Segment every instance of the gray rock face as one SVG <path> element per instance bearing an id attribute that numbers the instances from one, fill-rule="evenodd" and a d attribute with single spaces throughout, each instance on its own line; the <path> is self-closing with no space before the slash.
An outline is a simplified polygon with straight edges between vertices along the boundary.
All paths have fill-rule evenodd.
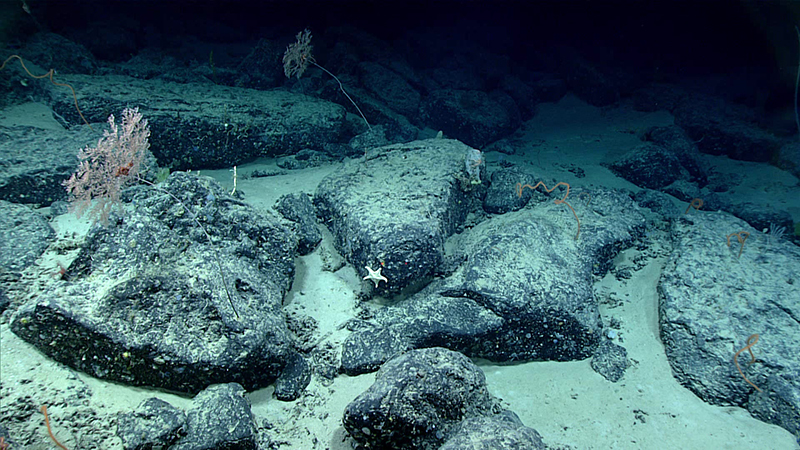
<path id="1" fill-rule="evenodd" d="M 169 447 L 173 445 L 182 437 L 186 435 L 186 415 L 183 411 L 160 399 L 153 397 L 142 402 L 135 411 L 120 413 L 117 418 L 117 435 L 123 440 L 123 448 L 127 449 Z"/>
<path id="2" fill-rule="evenodd" d="M 615 174 L 641 187 L 652 189 L 661 189 L 677 181 L 689 178 L 689 173 L 682 166 L 678 155 L 663 147 L 652 143 L 644 143 L 628 152 L 608 166 Z"/>
<path id="3" fill-rule="evenodd" d="M 367 161 L 361 160 L 347 162 L 337 171 L 323 179 L 316 191 L 314 201 L 318 215 L 334 235 L 336 248 L 362 275 L 366 275 L 365 265 L 375 270 L 382 268 L 382 273 L 389 281 L 379 283 L 378 291 L 396 293 L 409 286 L 431 277 L 443 261 L 444 242 L 463 222 L 469 209 L 467 193 L 461 190 L 455 177 L 464 174 L 464 159 L 470 147 L 454 140 L 433 139 L 405 144 L 387 146 L 371 150 Z"/>
<path id="4" fill-rule="evenodd" d="M 345 428 L 357 441 L 372 448 L 417 449 L 437 449 L 464 419 L 492 415 L 500 411 L 497 401 L 487 390 L 483 372 L 467 358 L 461 354 L 441 348 L 427 348 L 400 355 L 387 362 L 377 373 L 375 383 L 345 408 L 343 421 Z"/>
<path id="5" fill-rule="evenodd" d="M 148 119 L 152 133 L 150 149 L 161 164 L 179 170 L 206 168 L 228 168 L 259 156 L 282 154 L 293 154 L 304 148 L 318 148 L 328 143 L 345 141 L 351 137 L 346 134 L 346 110 L 339 105 L 303 95 L 280 91 L 262 91 L 197 82 L 177 83 L 160 80 L 144 80 L 118 75 L 107 75 L 101 78 L 82 75 L 63 76 L 64 82 L 80 85 L 79 102 L 89 122 L 106 122 L 108 111 L 118 112 L 128 105 L 147 105 L 155 99 L 153 93 L 157 92 L 158 109 L 141 108 L 142 114 Z M 53 109 L 72 123 L 80 123 L 70 90 L 50 89 Z M 116 89 L 121 85 L 126 86 L 124 90 Z"/>
<path id="6" fill-rule="evenodd" d="M 0 246 L 3 250 L 0 254 L 0 277 L 7 280 L 14 280 L 19 278 L 23 270 L 40 256 L 54 238 L 55 232 L 45 218 L 28 207 L 0 200 Z"/>
<path id="7" fill-rule="evenodd" d="M 729 102 L 716 97 L 696 95 L 684 97 L 678 106 L 672 111 L 675 117 L 675 123 L 684 130 L 689 137 L 696 142 L 700 152 L 715 155 L 726 155 L 733 159 L 765 162 L 770 160 L 779 150 L 783 143 L 782 139 L 760 127 L 755 112 L 747 107 Z"/>
<path id="8" fill-rule="evenodd" d="M 243 388 L 235 383 L 210 386 L 198 394 L 193 400 L 193 407 L 187 411 L 187 435 L 180 440 L 174 450 L 190 450 L 208 448 L 223 449 L 254 450 L 256 446 L 256 424 L 250 407 L 250 403 L 246 396 Z"/>
<path id="9" fill-rule="evenodd" d="M 521 122 L 520 112 L 512 99 L 506 93 L 495 91 L 489 93 L 479 90 L 441 89 L 432 92 L 426 97 L 421 106 L 421 119 L 432 128 L 442 130 L 446 135 L 455 137 L 469 145 L 480 148 L 512 132 Z"/>
<path id="10" fill-rule="evenodd" d="M 401 75 L 387 68 L 380 64 L 371 62 L 363 62 L 358 67 L 361 77 L 361 81 L 369 91 L 391 108 L 400 113 L 412 117 L 416 117 L 421 99 L 420 93 L 405 80 Z"/>
<path id="11" fill-rule="evenodd" d="M 713 404 L 743 406 L 760 419 L 783 427 L 800 437 L 800 396 L 800 357 L 795 344 L 800 340 L 800 292 L 796 287 L 800 280 L 800 249 L 784 240 L 770 239 L 742 221 L 724 213 L 699 211 L 674 222 L 672 233 L 675 248 L 659 282 L 661 335 L 675 377 L 703 400 Z M 747 351 L 740 352 L 754 333 L 760 338 L 750 349 L 755 357 L 754 362 Z M 743 249 L 736 236 L 730 235 L 742 231 L 748 232 Z"/>
<path id="12" fill-rule="evenodd" d="M 575 202 L 576 211 L 582 218 L 584 231 L 575 242 L 575 218 L 566 206 L 546 199 L 534 207 L 492 218 L 453 238 L 449 245 L 452 259 L 461 263 L 448 278 L 435 281 L 409 298 L 376 312 L 371 320 L 350 324 L 353 331 L 344 344 L 342 359 L 343 370 L 350 375 L 374 370 L 396 353 L 415 348 L 438 346 L 494 361 L 537 360 L 563 361 L 586 358 L 592 355 L 600 337 L 600 320 L 597 303 L 592 292 L 593 275 L 605 273 L 614 256 L 644 231 L 644 218 L 629 196 L 620 191 L 594 190 L 590 208 Z"/>
<path id="13" fill-rule="evenodd" d="M 156 397 L 143 401 L 135 411 L 122 413 L 118 417 L 117 434 L 122 438 L 124 449 L 167 448 L 177 450 L 204 449 L 234 449 L 247 450 L 256 448 L 256 424 L 243 388 L 235 383 L 210 386 L 195 396 L 191 407 L 185 412 Z"/>
<path id="14" fill-rule="evenodd" d="M 140 186 L 129 192 L 131 209 L 112 217 L 107 227 L 96 225 L 88 235 L 80 253 L 58 284 L 19 309 L 11 324 L 12 331 L 54 359 L 96 377 L 183 392 L 198 392 L 211 384 L 235 381 L 249 389 L 265 386 L 277 378 L 292 351 L 280 304 L 293 276 L 296 240 L 293 234 L 275 219 L 264 216 L 230 195 L 210 179 L 177 172 L 158 187 Z M 204 226 L 205 234 L 193 218 Z"/>
<path id="15" fill-rule="evenodd" d="M 42 130 L 38 128 L 18 126 L 12 129 L 4 129 L 0 135 L 0 154 L 4 155 L 0 163 L 0 199 L 11 202 L 49 206 L 55 201 L 67 199 L 67 192 L 61 183 L 73 173 L 78 162 L 76 153 L 88 143 L 95 144 L 101 133 L 99 129 L 92 131 L 87 127 L 80 127 L 73 131 L 57 130 Z"/>
<path id="16" fill-rule="evenodd" d="M 618 382 L 623 376 L 625 371 L 630 364 L 627 358 L 627 352 L 625 348 L 609 341 L 602 341 L 596 351 L 592 358 L 591 365 L 592 369 L 611 382 Z"/>
<path id="17" fill-rule="evenodd" d="M 509 410 L 493 416 L 470 418 L 463 421 L 453 435 L 439 450 L 459 450 L 463 449 L 478 450 L 516 450 L 520 449 L 537 450 L 543 450 L 547 448 L 538 432 L 531 428 L 524 426 L 516 414 Z"/>
<path id="18" fill-rule="evenodd" d="M 274 208 L 286 219 L 296 224 L 296 233 L 298 237 L 298 250 L 299 254 L 304 255 L 313 251 L 322 240 L 322 234 L 318 227 L 312 202 L 306 194 L 289 194 L 281 197 Z"/>

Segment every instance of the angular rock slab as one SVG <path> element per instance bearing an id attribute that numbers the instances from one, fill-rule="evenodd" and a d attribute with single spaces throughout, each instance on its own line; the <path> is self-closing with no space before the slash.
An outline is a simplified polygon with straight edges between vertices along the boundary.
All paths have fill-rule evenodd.
<path id="1" fill-rule="evenodd" d="M 25 269 L 39 258 L 55 238 L 55 231 L 44 216 L 28 207 L 18 204 L 0 200 L 0 246 L 3 250 L 0 256 L 0 280 L 10 281 L 19 279 Z"/>
<path id="2" fill-rule="evenodd" d="M 76 259 L 67 269 L 62 281 L 21 307 L 11 321 L 12 331 L 57 361 L 100 378 L 194 394 L 214 383 L 238 382 L 248 390 L 266 386 L 278 378 L 292 350 L 280 303 L 293 278 L 296 237 L 276 219 L 263 215 L 229 194 L 211 179 L 176 172 L 156 188 L 140 186 L 127 193 L 131 203 L 124 213 L 112 216 L 107 226 L 94 225 Z M 214 240 L 210 246 L 206 236 L 192 218 L 194 214 Z"/>
<path id="3" fill-rule="evenodd" d="M 106 122 L 109 112 L 118 115 L 126 106 L 141 105 L 140 110 L 149 122 L 151 131 L 151 150 L 161 166 L 167 166 L 177 170 L 208 168 L 229 168 L 260 156 L 295 153 L 304 148 L 320 148 L 327 143 L 346 141 L 346 110 L 337 104 L 299 94 L 275 90 L 266 91 L 218 85 L 209 83 L 179 83 L 153 79 L 144 80 L 120 75 L 107 75 L 100 77 L 85 75 L 66 75 L 61 78 L 63 83 L 72 83 L 84 114 L 89 122 Z M 71 90 L 51 88 L 52 108 L 72 123 L 82 123 L 82 119 L 77 115 Z"/>
<path id="4" fill-rule="evenodd" d="M 257 445 L 257 427 L 244 389 L 235 383 L 210 386 L 194 397 L 190 408 L 186 411 L 181 410 L 160 399 L 153 397 L 144 401 L 134 411 L 119 413 L 117 433 L 122 440 L 124 449 L 165 448 L 177 450 L 204 449 L 255 449 Z"/>
<path id="5" fill-rule="evenodd" d="M 483 372 L 464 355 L 441 348 L 426 348 L 399 355 L 385 364 L 377 373 L 375 383 L 350 403 L 344 411 L 343 424 L 348 433 L 361 444 L 369 448 L 415 449 L 437 449 L 456 430 L 461 421 L 469 418 L 491 416 L 501 411 L 498 401 L 488 391 Z"/>
<path id="6" fill-rule="evenodd" d="M 470 418 L 462 421 L 458 429 L 438 450 L 459 450 L 463 449 L 478 450 L 516 450 L 520 449 L 535 450 L 544 450 L 548 448 L 537 431 L 524 425 L 516 414 L 510 411 L 505 411 L 494 416 Z"/>
<path id="7" fill-rule="evenodd" d="M 4 155 L 0 162 L 0 199 L 16 203 L 35 204 L 47 207 L 56 201 L 66 199 L 67 193 L 61 183 L 73 173 L 78 163 L 76 153 L 88 144 L 94 145 L 102 134 L 97 127 L 94 132 L 86 127 L 79 127 L 70 131 L 58 129 L 43 129 L 19 125 L 15 127 L 0 129 L 0 155 Z"/>
<path id="8" fill-rule="evenodd" d="M 583 223 L 580 240 L 574 241 L 575 219 L 565 205 L 555 205 L 550 199 L 531 208 L 494 217 L 451 239 L 452 259 L 465 261 L 450 277 L 433 283 L 407 299 L 377 311 L 372 320 L 351 324 L 353 332 L 343 345 L 342 368 L 347 374 L 357 374 L 374 370 L 396 353 L 416 348 L 438 346 L 499 362 L 521 360 L 551 360 L 562 361 L 588 358 L 592 355 L 600 337 L 601 326 L 597 303 L 592 290 L 593 276 L 605 273 L 618 251 L 631 245 L 636 236 L 643 233 L 645 220 L 629 196 L 623 192 L 597 189 L 593 191 L 591 207 L 573 204 Z"/>
<path id="9" fill-rule="evenodd" d="M 365 265 L 375 270 L 382 268 L 382 273 L 389 281 L 379 283 L 379 291 L 397 292 L 432 275 L 442 263 L 444 251 L 444 241 L 463 223 L 469 208 L 467 193 L 460 189 L 456 176 L 465 176 L 465 157 L 471 148 L 456 140 L 430 139 L 403 144 L 392 145 L 369 150 L 368 158 L 347 162 L 339 169 L 322 180 L 315 193 L 314 201 L 318 215 L 332 232 L 336 248 L 361 274 L 366 275 Z"/>
<path id="10" fill-rule="evenodd" d="M 800 437 L 800 354 L 798 350 L 800 335 L 800 248 L 784 240 L 772 238 L 752 228 L 743 221 L 725 213 L 697 211 L 674 222 L 671 231 L 675 248 L 659 283 L 661 336 L 674 375 L 678 381 L 704 400 L 713 404 L 743 406 L 759 419 L 781 426 Z M 749 336 L 759 334 L 759 341 L 750 349 L 757 360 L 751 364 L 751 356 L 746 350 L 739 355 L 738 362 L 744 374 L 761 392 L 749 384 L 738 371 L 734 362 L 734 355 L 746 346 Z M 726 236 L 742 231 L 750 232 L 742 249 L 736 236 L 730 236 L 730 247 Z"/>

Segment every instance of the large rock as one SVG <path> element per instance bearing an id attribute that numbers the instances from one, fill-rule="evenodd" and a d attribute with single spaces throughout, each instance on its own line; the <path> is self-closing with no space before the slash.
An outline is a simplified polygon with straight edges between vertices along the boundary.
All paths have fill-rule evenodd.
<path id="1" fill-rule="evenodd" d="M 206 448 L 247 450 L 256 448 L 257 442 L 256 423 L 243 387 L 235 383 L 210 386 L 195 396 L 189 409 L 185 412 L 160 399 L 150 398 L 141 403 L 135 411 L 120 413 L 118 419 L 117 433 L 122 440 L 124 449 L 167 448 L 177 450 L 188 450 Z"/>
<path id="2" fill-rule="evenodd" d="M 95 145 L 101 134 L 99 127 L 92 131 L 86 126 L 78 127 L 73 132 L 60 129 L 44 129 L 19 125 L 13 128 L 0 130 L 0 154 L 5 155 L 0 162 L 0 199 L 16 203 L 34 204 L 46 207 L 59 200 L 66 200 L 67 192 L 62 184 L 75 170 L 78 164 L 77 155 L 80 149 L 90 145 Z"/>
<path id="3" fill-rule="evenodd" d="M 238 382 L 248 390 L 266 386 L 277 379 L 293 351 L 280 306 L 293 277 L 296 237 L 276 219 L 261 214 L 234 197 L 210 179 L 177 172 L 157 187 L 139 186 L 127 192 L 130 202 L 123 214 L 112 215 L 109 225 L 93 227 L 79 254 L 66 271 L 62 279 L 43 294 L 20 307 L 11 324 L 12 331 L 55 360 L 99 378 L 190 393 L 195 393 L 214 383 Z"/>
<path id="4" fill-rule="evenodd" d="M 429 348 L 400 355 L 385 364 L 377 374 L 373 385 L 349 404 L 344 411 L 343 424 L 348 433 L 361 444 L 371 448 L 413 449 L 428 450 L 437 449 L 456 431 L 463 420 L 471 418 L 492 416 L 502 410 L 498 401 L 488 391 L 483 372 L 463 355 L 441 348 Z"/>
<path id="5" fill-rule="evenodd" d="M 593 294 L 593 277 L 605 273 L 616 254 L 644 232 L 644 217 L 628 195 L 623 192 L 597 189 L 592 191 L 591 210 L 576 199 L 573 204 L 583 223 L 580 239 L 575 241 L 576 221 L 565 204 L 557 205 L 546 199 L 532 208 L 502 215 L 481 223 L 453 239 L 448 246 L 451 250 L 449 260 L 458 262 L 451 275 L 435 282 L 409 298 L 375 312 L 371 320 L 351 323 L 352 332 L 343 346 L 342 367 L 347 374 L 356 374 L 375 370 L 393 355 L 410 349 L 438 346 L 494 361 L 583 359 L 592 355 L 600 338 L 601 328 L 597 302 Z"/>
<path id="6" fill-rule="evenodd" d="M 524 425 L 515 413 L 509 411 L 505 411 L 497 415 L 476 417 L 464 420 L 450 438 L 438 450 L 516 450 L 520 449 L 535 450 L 543 450 L 547 448 L 538 432 Z"/>
<path id="7" fill-rule="evenodd" d="M 698 189 L 704 187 L 708 182 L 709 170 L 701 159 L 696 146 L 680 128 L 673 126 L 668 127 L 655 127 L 649 130 L 645 138 L 647 142 L 633 149 L 618 159 L 606 165 L 615 173 L 638 186 L 650 189 L 662 189 L 676 182 L 695 183 Z"/>
<path id="8" fill-rule="evenodd" d="M 4 249 L 0 255 L 0 278 L 4 281 L 14 281 L 19 279 L 23 271 L 39 257 L 51 243 L 55 236 L 55 232 L 49 223 L 42 215 L 26 206 L 0 200 L 0 248 Z"/>
<path id="9" fill-rule="evenodd" d="M 434 91 L 423 101 L 421 109 L 421 119 L 431 128 L 443 131 L 445 135 L 458 139 L 473 147 L 481 148 L 494 141 L 513 132 L 521 123 L 521 115 L 513 99 L 506 93 L 499 91 L 489 93 L 477 90 L 442 89 Z"/>
<path id="10" fill-rule="evenodd" d="M 755 113 L 744 106 L 736 105 L 719 98 L 706 96 L 693 95 L 684 98 L 673 112 L 676 124 L 685 130 L 689 137 L 696 142 L 700 152 L 715 155 L 725 155 L 733 159 L 749 161 L 766 162 L 775 158 L 783 144 L 782 139 L 759 127 Z"/>
<path id="11" fill-rule="evenodd" d="M 775 165 L 778 167 L 791 173 L 796 177 L 800 179 L 800 142 L 792 141 L 784 144 L 780 149 L 776 157 Z"/>
<path id="12" fill-rule="evenodd" d="M 262 91 L 204 83 L 178 83 L 159 80 L 144 80 L 118 75 L 108 75 L 101 78 L 83 75 L 63 76 L 61 82 L 75 84 L 78 103 L 89 122 L 106 122 L 109 113 L 118 113 L 130 105 L 138 105 L 141 112 L 149 122 L 151 131 L 151 150 L 158 160 L 158 165 L 177 170 L 208 168 L 227 168 L 261 156 L 281 154 L 293 154 L 305 148 L 320 148 L 329 142 L 346 142 L 351 136 L 346 133 L 346 110 L 337 104 L 299 94 L 282 91 Z M 72 123 L 83 123 L 77 113 L 71 90 L 50 88 L 52 109 Z M 156 101 L 157 107 L 148 107 Z"/>
<path id="13" fill-rule="evenodd" d="M 704 400 L 712 404 L 742 406 L 761 420 L 781 426 L 800 437 L 800 364 L 796 343 L 800 341 L 800 292 L 797 287 L 800 277 L 800 249 L 785 240 L 763 234 L 740 220 L 725 213 L 697 211 L 674 222 L 671 231 L 675 248 L 659 282 L 661 335 L 674 375 L 678 381 Z M 755 358 L 752 362 L 749 351 L 740 352 L 754 333 L 760 336 L 751 349 Z M 749 233 L 742 247 L 737 237 L 729 234 L 743 232 Z M 737 361 L 743 373 L 738 373 Z"/>
<path id="14" fill-rule="evenodd" d="M 378 63 L 364 62 L 359 65 L 360 78 L 363 85 L 374 95 L 382 101 L 390 108 L 408 117 L 412 118 L 416 117 L 421 99 L 420 93 L 400 74 Z"/>
<path id="15" fill-rule="evenodd" d="M 366 275 L 365 266 L 381 270 L 389 283 L 379 282 L 378 291 L 396 293 L 411 285 L 430 278 L 441 265 L 444 257 L 444 240 L 461 226 L 471 206 L 468 195 L 456 177 L 466 177 L 465 158 L 473 149 L 455 140 L 432 139 L 383 147 L 369 151 L 368 158 L 347 162 L 320 182 L 313 199 L 319 216 L 333 234 L 335 245 L 340 254 L 362 274 Z"/>

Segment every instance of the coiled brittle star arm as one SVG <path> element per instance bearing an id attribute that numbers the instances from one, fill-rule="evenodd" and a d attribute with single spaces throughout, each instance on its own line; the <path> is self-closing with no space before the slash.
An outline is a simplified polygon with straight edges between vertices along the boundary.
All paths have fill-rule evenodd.
<path id="1" fill-rule="evenodd" d="M 93 129 L 91 125 L 83 115 L 78 105 L 77 96 L 73 87 L 69 84 L 65 83 L 61 83 L 54 81 L 53 77 L 55 73 L 55 70 L 51 68 L 49 71 L 42 75 L 35 75 L 28 69 L 23 60 L 19 55 L 14 54 L 8 57 L 0 66 L 0 70 L 4 69 L 9 61 L 13 59 L 18 59 L 22 68 L 31 77 L 35 79 L 49 78 L 49 80 L 53 85 L 63 87 L 69 88 L 72 93 L 75 107 L 79 115 L 86 125 L 88 125 L 91 130 Z"/>
<path id="2" fill-rule="evenodd" d="M 759 337 L 757 333 L 750 336 L 747 340 L 747 345 L 743 348 L 736 352 L 734 356 L 734 362 L 737 369 L 740 374 L 744 380 L 758 391 L 763 392 L 760 388 L 750 381 L 744 374 L 738 362 L 738 357 L 743 351 L 748 351 L 751 357 L 750 365 L 756 360 L 751 349 L 758 341 Z"/>
<path id="3" fill-rule="evenodd" d="M 575 238 L 577 241 L 580 233 L 581 223 L 574 209 L 566 200 L 569 195 L 570 185 L 565 182 L 559 182 L 552 187 L 548 189 L 546 185 L 540 180 L 536 185 L 532 186 L 528 184 L 524 185 L 520 183 L 516 183 L 516 193 L 521 199 L 523 188 L 529 188 L 534 190 L 541 185 L 546 192 L 550 193 L 556 189 L 559 185 L 564 185 L 566 188 L 564 196 L 560 199 L 553 200 L 555 204 L 564 204 L 569 207 L 577 221 L 578 226 Z"/>

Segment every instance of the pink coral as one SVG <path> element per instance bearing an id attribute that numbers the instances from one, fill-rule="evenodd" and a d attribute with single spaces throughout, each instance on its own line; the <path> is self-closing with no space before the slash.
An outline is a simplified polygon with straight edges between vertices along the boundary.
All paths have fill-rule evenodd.
<path id="1" fill-rule="evenodd" d="M 86 147 L 79 152 L 78 157 L 80 162 L 77 171 L 63 183 L 71 196 L 72 208 L 80 218 L 88 209 L 93 220 L 107 223 L 108 217 L 113 207 L 119 203 L 120 193 L 126 186 L 137 183 L 149 145 L 148 139 L 151 134 L 147 123 L 137 109 L 126 108 L 122 113 L 122 123 L 118 126 L 113 115 L 109 116 L 108 121 L 110 129 L 106 131 L 95 147 Z"/>

